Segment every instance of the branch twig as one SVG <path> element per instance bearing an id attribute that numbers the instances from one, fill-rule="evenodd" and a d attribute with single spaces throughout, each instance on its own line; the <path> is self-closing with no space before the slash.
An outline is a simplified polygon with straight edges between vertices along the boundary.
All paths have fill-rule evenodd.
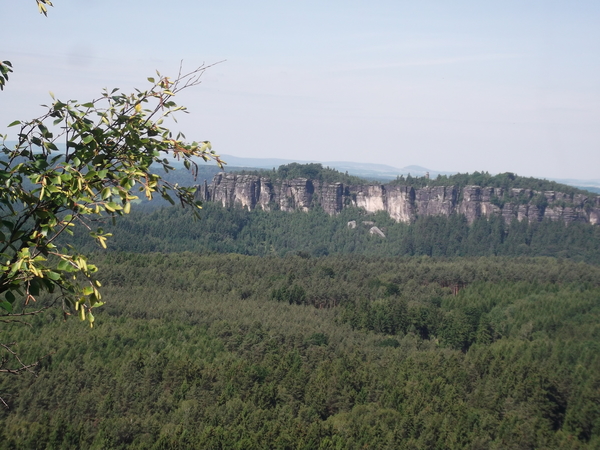
<path id="1" fill-rule="evenodd" d="M 30 368 L 37 366 L 41 360 L 39 360 L 34 363 L 27 365 L 22 362 L 17 353 L 12 350 L 9 346 L 16 343 L 6 344 L 0 343 L 0 347 L 2 347 L 7 351 L 21 364 L 20 368 L 15 369 L 5 368 L 7 369 L 0 368 L 0 373 L 18 374 L 24 371 L 27 371 L 31 373 L 35 376 L 38 376 Z"/>

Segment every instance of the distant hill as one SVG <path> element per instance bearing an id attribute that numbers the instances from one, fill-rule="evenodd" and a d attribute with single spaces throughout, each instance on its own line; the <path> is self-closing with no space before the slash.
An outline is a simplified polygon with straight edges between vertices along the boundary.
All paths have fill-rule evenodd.
<path id="1" fill-rule="evenodd" d="M 319 163 L 330 168 L 369 180 L 384 182 L 394 180 L 399 176 L 422 177 L 429 173 L 430 178 L 435 178 L 439 175 L 445 176 L 456 175 L 458 172 L 436 170 L 417 165 L 411 165 L 399 168 L 390 165 L 361 162 L 337 161 L 293 160 L 277 158 L 256 158 L 238 157 L 231 155 L 221 155 L 223 160 L 227 162 L 226 171 L 237 171 L 239 167 L 249 168 L 276 169 L 281 165 L 286 165 L 294 162 L 303 164 L 310 163 Z M 594 193 L 600 193 L 600 179 L 594 180 L 544 178 L 547 180 L 574 187 Z"/>
<path id="2" fill-rule="evenodd" d="M 399 168 L 388 165 L 363 162 L 335 161 L 319 161 L 291 160 L 275 158 L 252 158 L 238 157 L 231 155 L 221 155 L 223 159 L 230 166 L 266 169 L 276 169 L 280 166 L 290 164 L 295 162 L 303 164 L 314 163 L 318 163 L 325 167 L 333 168 L 341 172 L 348 172 L 348 174 L 353 175 L 370 180 L 383 181 L 389 181 L 395 179 L 398 175 L 424 176 L 427 172 L 432 177 L 437 177 L 438 174 L 445 175 L 450 175 L 457 172 L 448 172 L 438 171 L 415 165 Z"/>
<path id="3" fill-rule="evenodd" d="M 259 158 L 241 157 L 225 154 L 221 154 L 222 159 L 228 164 L 224 167 L 226 172 L 238 172 L 242 170 L 261 169 L 276 169 L 280 166 L 295 163 L 305 164 L 310 163 L 318 163 L 326 167 L 371 181 L 387 182 L 403 176 L 422 177 L 429 173 L 430 178 L 435 178 L 439 175 L 446 176 L 454 175 L 458 172 L 436 170 L 417 165 L 411 165 L 400 168 L 388 165 L 364 162 L 336 161 L 325 161 L 273 158 Z M 176 161 L 172 161 L 175 168 L 182 169 L 170 174 L 168 178 L 175 179 L 181 184 L 199 184 L 206 180 L 210 181 L 214 175 L 220 171 L 213 162 L 198 161 L 200 172 L 196 181 L 192 176 L 184 173 L 183 165 Z M 590 180 L 546 178 L 548 180 L 571 186 L 597 194 L 600 194 L 600 179 Z M 5 145 L 9 147 L 15 145 L 17 141 L 6 141 Z M 60 143 L 56 145 L 61 149 L 65 146 Z"/>

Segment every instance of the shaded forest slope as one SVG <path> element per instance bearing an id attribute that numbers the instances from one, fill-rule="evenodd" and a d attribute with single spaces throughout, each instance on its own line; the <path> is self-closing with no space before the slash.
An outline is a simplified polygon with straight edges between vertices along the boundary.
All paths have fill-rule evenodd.
<path id="1" fill-rule="evenodd" d="M 600 264 L 600 227 L 582 223 L 567 224 L 548 220 L 533 223 L 515 220 L 509 224 L 497 217 L 479 218 L 470 225 L 464 216 L 456 214 L 449 217 L 440 216 L 419 218 L 411 224 L 397 223 L 384 213 L 371 215 L 358 208 L 349 208 L 334 217 L 317 208 L 308 212 L 252 211 L 239 207 L 227 208 L 208 202 L 204 207 L 201 221 L 194 221 L 191 212 L 174 207 L 157 209 L 151 212 L 137 211 L 120 218 L 114 226 L 108 220 L 103 229 L 115 235 L 109 242 L 109 250 L 140 252 L 177 252 L 182 251 L 230 253 L 253 255 L 281 255 L 300 252 L 307 255 L 320 256 L 331 254 L 355 254 L 375 256 L 520 256 L 553 256 Z M 92 251 L 96 248 L 82 232 L 71 241 L 84 250 Z M 374 224 L 385 233 L 385 238 L 369 234 L 369 230 Z M 357 223 L 356 229 L 347 226 L 352 220 Z"/>

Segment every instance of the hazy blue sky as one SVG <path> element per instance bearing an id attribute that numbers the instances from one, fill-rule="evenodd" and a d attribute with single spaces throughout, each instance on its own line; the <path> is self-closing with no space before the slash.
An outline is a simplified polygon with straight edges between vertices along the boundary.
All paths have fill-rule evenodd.
<path id="1" fill-rule="evenodd" d="M 182 58 L 186 68 L 227 59 L 207 72 L 202 84 L 178 98 L 191 112 L 172 127 L 184 132 L 190 140 L 211 140 L 218 152 L 247 157 L 276 157 L 306 160 L 339 160 L 378 162 L 400 167 L 415 164 L 442 171 L 512 171 L 522 175 L 562 178 L 600 178 L 600 1 L 351 1 L 222 1 L 55 0 L 47 19 L 37 13 L 34 0 L 0 0 L 1 35 L 0 58 L 12 60 L 16 70 L 4 92 L 0 93 L 0 133 L 13 132 L 4 126 L 14 120 L 36 117 L 51 90 L 61 99 L 87 100 L 96 97 L 103 87 L 141 88 L 156 69 L 174 75 Z"/>

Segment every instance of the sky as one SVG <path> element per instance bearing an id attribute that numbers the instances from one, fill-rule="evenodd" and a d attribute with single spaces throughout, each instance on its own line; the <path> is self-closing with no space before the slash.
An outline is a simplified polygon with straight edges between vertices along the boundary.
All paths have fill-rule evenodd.
<path id="1" fill-rule="evenodd" d="M 13 62 L 14 71 L 4 91 L 0 93 L 0 133 L 14 139 L 15 128 L 5 127 L 15 119 L 33 119 L 43 111 L 40 105 L 50 103 L 50 90 L 61 100 L 76 99 L 84 102 L 98 97 L 103 88 L 119 87 L 124 93 L 147 86 L 146 78 L 158 72 L 174 77 L 182 60 L 185 69 L 220 62 L 205 72 L 202 84 L 179 94 L 177 101 L 190 111 L 169 126 L 175 131 L 182 131 L 189 140 L 210 140 L 218 153 L 244 157 L 380 163 L 400 168 L 414 164 L 438 171 L 511 173 L 548 178 L 600 179 L 600 1 L 573 2 L 544 0 L 488 2 L 476 1 L 330 0 L 272 1 L 128 0 L 54 0 L 47 17 L 39 14 L 34 0 L 0 0 L 1 35 L 0 59 Z"/>

